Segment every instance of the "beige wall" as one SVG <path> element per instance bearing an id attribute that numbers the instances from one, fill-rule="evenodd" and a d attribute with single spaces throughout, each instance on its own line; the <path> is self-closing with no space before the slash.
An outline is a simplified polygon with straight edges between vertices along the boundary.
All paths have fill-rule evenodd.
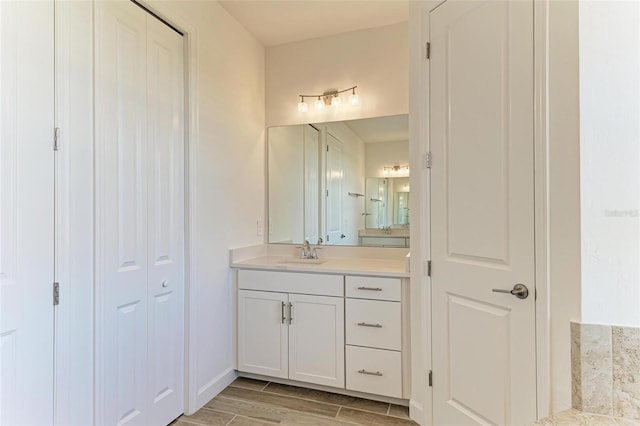
<path id="1" fill-rule="evenodd" d="M 387 26 L 266 48 L 266 121 L 268 126 L 344 120 L 403 114 L 408 113 L 408 29 L 406 23 Z M 338 111 L 328 108 L 322 113 L 315 112 L 311 102 L 308 113 L 300 113 L 296 110 L 300 94 L 317 94 L 332 89 L 341 90 L 356 85 L 361 104 L 355 108 L 344 104 Z"/>
<path id="2" fill-rule="evenodd" d="M 640 168 L 640 47 L 640 1 L 580 1 L 580 103 L 582 214 L 582 265 L 583 277 L 582 300 L 582 322 L 640 327 Z"/>
<path id="3" fill-rule="evenodd" d="M 409 141 L 389 141 L 391 142 L 371 143 L 365 144 L 365 177 L 387 177 L 384 173 L 384 166 L 405 165 L 409 164 Z"/>
<path id="4" fill-rule="evenodd" d="M 191 225 L 192 287 L 195 294 L 191 317 L 192 336 L 196 342 L 191 341 L 190 391 L 196 395 L 191 408 L 199 408 L 221 390 L 233 373 L 233 305 L 231 273 L 228 267 L 229 248 L 260 244 L 264 238 L 257 235 L 257 221 L 264 223 L 265 172 L 264 47 L 216 2 L 202 1 L 171 1 L 154 3 L 159 12 L 197 33 L 195 83 L 192 93 L 196 98 L 196 110 L 192 112 L 197 119 L 195 140 L 191 144 L 193 163 L 191 197 L 194 208 Z"/>

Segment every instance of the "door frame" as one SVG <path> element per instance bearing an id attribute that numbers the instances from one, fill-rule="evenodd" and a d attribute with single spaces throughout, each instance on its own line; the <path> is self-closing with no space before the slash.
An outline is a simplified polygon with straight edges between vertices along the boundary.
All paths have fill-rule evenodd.
<path id="1" fill-rule="evenodd" d="M 96 279 L 94 185 L 96 181 L 93 162 L 94 154 L 95 122 L 91 122 L 86 134 L 71 134 L 79 112 L 74 109 L 74 97 L 70 90 L 75 71 L 69 61 L 70 52 L 80 49 L 73 25 L 81 15 L 89 20 L 83 37 L 90 35 L 90 51 L 91 55 L 88 65 L 91 69 L 90 87 L 80 89 L 89 91 L 91 98 L 91 107 L 95 108 L 94 88 L 96 73 L 94 67 L 96 32 L 95 16 L 97 7 L 95 2 L 80 2 L 79 7 L 62 0 L 53 0 L 55 5 L 55 126 L 61 128 L 61 143 L 63 148 L 57 153 L 56 184 L 56 195 L 63 202 L 56 202 L 56 240 L 55 247 L 56 280 L 61 283 L 60 290 L 61 304 L 55 308 L 55 376 L 54 415 L 56 424 L 68 424 L 69 409 L 80 400 L 90 400 L 94 403 L 83 416 L 95 423 L 100 421 L 100 389 L 95 378 L 101 374 L 99 337 L 101 332 L 100 318 L 92 312 L 105 290 Z M 185 194 L 184 217 L 185 226 L 184 253 L 185 352 L 184 361 L 185 381 L 184 414 L 193 414 L 197 409 L 196 351 L 192 349 L 197 341 L 196 309 L 189 309 L 197 303 L 196 287 L 190 284 L 197 265 L 192 253 L 198 223 L 192 194 L 197 191 L 198 126 L 197 53 L 198 30 L 184 21 L 174 5 L 142 0 L 136 2 L 182 33 L 184 46 L 184 187 Z M 83 238 L 67 223 L 72 215 L 86 212 L 89 207 L 93 215 L 82 226 Z M 72 256 L 92 250 L 82 271 L 68 268 L 65 264 Z M 91 187 L 91 192 L 73 191 L 73 178 L 85 178 Z M 80 359 L 85 373 L 74 382 L 59 379 L 70 376 L 77 367 Z M 74 324 L 83 324 L 87 330 L 82 336 L 72 329 Z M 94 120 L 95 116 L 93 110 L 86 116 Z M 93 284 L 87 290 L 88 279 Z M 87 310 L 93 314 L 87 319 Z M 77 303 L 64 303 L 72 299 Z"/>
<path id="2" fill-rule="evenodd" d="M 430 24 L 430 13 L 447 0 L 424 0 L 410 4 L 410 16 L 417 17 L 409 20 L 410 66 L 410 122 L 411 186 L 416 188 L 416 197 L 412 196 L 411 205 L 419 224 L 411 229 L 412 248 L 411 271 L 412 375 L 412 394 L 410 402 L 411 417 L 423 425 L 432 424 L 432 389 L 425 380 L 432 368 L 431 313 L 431 280 L 427 272 L 427 263 L 430 259 L 430 204 L 429 189 L 431 184 L 426 155 L 430 152 L 429 111 L 429 62 L 426 56 L 426 44 L 429 40 Z M 549 415 L 551 392 L 550 341 L 549 240 L 549 188 L 548 183 L 549 147 L 548 127 L 549 119 L 549 68 L 549 0 L 533 0 L 534 33 L 534 219 L 536 318 L 536 347 L 537 415 L 539 419 Z"/>

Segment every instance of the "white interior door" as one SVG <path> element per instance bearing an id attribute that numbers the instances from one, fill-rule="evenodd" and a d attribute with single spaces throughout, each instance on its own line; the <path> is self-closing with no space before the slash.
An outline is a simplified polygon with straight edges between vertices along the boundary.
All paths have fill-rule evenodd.
<path id="1" fill-rule="evenodd" d="M 531 423 L 536 417 L 536 363 L 535 352 L 533 100 L 533 1 L 447 0 L 430 13 L 430 127 L 433 158 L 431 195 L 433 346 L 434 425 L 484 424 L 510 425 Z M 509 293 L 496 293 L 491 290 L 511 290 L 517 282 L 526 285 L 531 293 L 523 300 Z"/>
<path id="2" fill-rule="evenodd" d="M 97 417 L 100 424 L 166 424 L 182 413 L 184 398 L 184 169 L 182 37 L 128 0 L 97 3 L 96 102 L 96 199 L 97 291 L 98 304 L 97 323 Z"/>
<path id="3" fill-rule="evenodd" d="M 0 289 L 0 425 L 53 424 L 53 332 L 54 310 L 52 295 L 54 275 L 54 167 L 53 136 L 54 120 L 53 1 L 0 1 Z"/>
<path id="4" fill-rule="evenodd" d="M 326 234 L 326 239 L 325 243 L 331 245 L 336 245 L 340 244 L 344 237 L 343 230 L 343 182 L 344 178 L 343 163 L 343 151 L 342 142 L 329 133 L 326 134 L 326 205 L 325 224 Z"/>
<path id="5" fill-rule="evenodd" d="M 184 276 L 184 147 L 183 40 L 182 36 L 157 19 L 147 14 L 147 124 L 148 156 L 147 161 L 148 193 L 148 304 L 149 308 L 148 327 L 148 399 L 151 405 L 149 423 L 160 425 L 169 423 L 184 411 L 184 354 L 185 350 L 184 329 Z"/>
<path id="6" fill-rule="evenodd" d="M 304 159 L 305 163 L 304 172 L 304 219 L 305 223 L 304 228 L 305 239 L 313 244 L 318 243 L 320 230 L 319 217 L 320 210 L 319 203 L 320 200 L 319 195 L 319 131 L 310 125 L 304 126 Z"/>

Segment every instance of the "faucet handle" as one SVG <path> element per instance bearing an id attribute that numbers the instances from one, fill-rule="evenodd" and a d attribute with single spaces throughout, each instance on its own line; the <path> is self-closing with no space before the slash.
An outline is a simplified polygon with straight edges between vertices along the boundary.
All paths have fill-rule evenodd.
<path id="1" fill-rule="evenodd" d="M 311 258 L 316 259 L 318 259 L 318 255 L 317 250 L 322 250 L 322 247 L 314 247 L 311 252 Z"/>

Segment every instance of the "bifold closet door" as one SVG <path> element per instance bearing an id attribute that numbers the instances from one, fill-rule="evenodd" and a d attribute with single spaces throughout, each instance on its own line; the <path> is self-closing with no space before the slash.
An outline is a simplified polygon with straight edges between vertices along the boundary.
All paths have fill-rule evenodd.
<path id="1" fill-rule="evenodd" d="M 52 291 L 54 276 L 54 164 L 53 138 L 54 118 L 54 86 L 53 1 L 0 1 L 0 357 L 0 425 L 40 425 L 53 424 L 53 377 L 54 309 Z"/>
<path id="2" fill-rule="evenodd" d="M 183 412 L 184 398 L 184 220 L 184 200 L 183 59 L 183 41 L 182 36 L 152 16 L 147 15 L 147 128 L 148 148 L 147 165 L 148 187 L 148 292 L 149 314 L 148 318 L 149 390 L 152 404 L 149 424 L 160 425 L 172 420 Z"/>
<path id="3" fill-rule="evenodd" d="M 184 254 L 184 203 L 182 45 L 181 36 L 129 1 L 97 2 L 96 73 L 96 238 L 97 355 L 97 423 L 112 424 L 166 424 L 182 413 L 184 397 Z"/>

